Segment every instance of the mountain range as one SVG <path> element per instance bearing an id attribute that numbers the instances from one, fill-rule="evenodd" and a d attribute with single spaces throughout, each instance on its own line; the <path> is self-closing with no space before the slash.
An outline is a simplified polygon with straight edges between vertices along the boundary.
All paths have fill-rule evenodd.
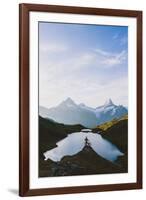
<path id="1" fill-rule="evenodd" d="M 109 99 L 101 106 L 94 108 L 89 107 L 82 103 L 80 104 L 76 104 L 71 98 L 67 98 L 67 99 L 58 105 L 58 106 L 50 108 L 49 109 L 41 106 L 39 106 L 39 115 L 43 117 L 44 118 L 50 118 L 55 121 L 60 123 L 73 125 L 76 124 L 80 124 L 88 128 L 93 128 L 108 121 L 110 121 L 114 119 L 118 119 L 127 114 L 128 114 L 128 112 L 127 108 L 121 105 L 116 105 L 111 101 L 113 100 Z"/>

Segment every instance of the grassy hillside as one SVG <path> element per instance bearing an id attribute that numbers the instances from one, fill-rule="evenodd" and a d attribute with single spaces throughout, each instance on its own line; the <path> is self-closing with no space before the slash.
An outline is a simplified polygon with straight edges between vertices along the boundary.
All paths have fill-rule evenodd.
<path id="1" fill-rule="evenodd" d="M 126 119 L 124 119 L 117 122 L 117 123 L 112 126 L 102 133 L 102 136 L 109 141 L 110 141 L 114 144 L 123 152 L 127 152 L 128 144 L 128 120 Z"/>
<path id="2" fill-rule="evenodd" d="M 105 123 L 98 126 L 94 129 L 91 131 L 96 132 L 100 129 L 100 133 L 102 136 L 104 138 L 109 141 L 113 144 L 117 146 L 118 147 L 120 151 L 124 153 L 124 156 L 119 157 L 116 163 L 122 166 L 123 166 L 124 171 L 127 172 L 128 170 L 128 115 L 126 115 L 119 119 L 115 119 L 111 121 Z"/>
<path id="3" fill-rule="evenodd" d="M 105 131 L 114 125 L 123 120 L 127 120 L 128 119 L 128 115 L 123 116 L 122 118 L 118 119 L 114 119 L 110 121 L 109 121 L 97 126 L 98 127 L 92 130 L 96 131 L 94 130 L 99 129 L 102 131 Z"/>
<path id="4" fill-rule="evenodd" d="M 103 137 L 114 144 L 115 145 L 124 153 L 124 156 L 118 158 L 117 163 L 121 165 L 122 165 L 126 172 L 127 170 L 128 172 L 128 120 L 126 119 L 122 119 L 124 120 L 117 121 L 119 122 L 115 124 L 102 133 L 102 137 Z"/>

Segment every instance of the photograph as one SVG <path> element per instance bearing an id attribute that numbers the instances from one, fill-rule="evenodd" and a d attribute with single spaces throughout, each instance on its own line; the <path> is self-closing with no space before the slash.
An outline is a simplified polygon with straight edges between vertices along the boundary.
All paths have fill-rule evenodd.
<path id="1" fill-rule="evenodd" d="M 48 22 L 39 21 L 38 24 L 38 55 L 39 61 L 38 65 L 39 75 L 39 120 L 38 124 L 39 128 L 39 142 L 38 177 L 44 177 L 72 176 L 79 175 L 90 175 L 124 173 L 128 173 L 128 26 L 117 26 L 109 25 L 87 24 Z"/>
<path id="2" fill-rule="evenodd" d="M 138 10 L 129 10 L 58 5 L 34 4 L 20 4 L 19 7 L 19 74 L 20 114 L 19 127 L 20 132 L 19 143 L 19 196 L 26 196 L 64 194 L 138 189 L 142 189 L 142 76 L 142 11 Z"/>

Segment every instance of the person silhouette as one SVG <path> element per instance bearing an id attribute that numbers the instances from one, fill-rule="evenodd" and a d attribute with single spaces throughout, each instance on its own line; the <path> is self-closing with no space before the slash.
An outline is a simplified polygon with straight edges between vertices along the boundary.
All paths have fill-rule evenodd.
<path id="1" fill-rule="evenodd" d="M 87 137 L 85 139 L 85 146 L 90 146 L 90 143 Z"/>

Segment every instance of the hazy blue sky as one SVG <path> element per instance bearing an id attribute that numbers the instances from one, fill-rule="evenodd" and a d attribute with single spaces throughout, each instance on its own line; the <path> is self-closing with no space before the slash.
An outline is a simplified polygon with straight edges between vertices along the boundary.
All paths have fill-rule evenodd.
<path id="1" fill-rule="evenodd" d="M 39 25 L 39 95 L 40 105 L 47 107 L 55 106 L 68 97 L 70 97 L 77 103 L 83 102 L 89 106 L 96 107 L 103 104 L 109 97 L 117 104 L 122 104 L 127 106 L 128 102 L 128 49 L 127 38 L 128 40 L 128 27 L 113 26 L 93 25 L 66 24 L 60 23 L 46 23 L 40 22 Z"/>

